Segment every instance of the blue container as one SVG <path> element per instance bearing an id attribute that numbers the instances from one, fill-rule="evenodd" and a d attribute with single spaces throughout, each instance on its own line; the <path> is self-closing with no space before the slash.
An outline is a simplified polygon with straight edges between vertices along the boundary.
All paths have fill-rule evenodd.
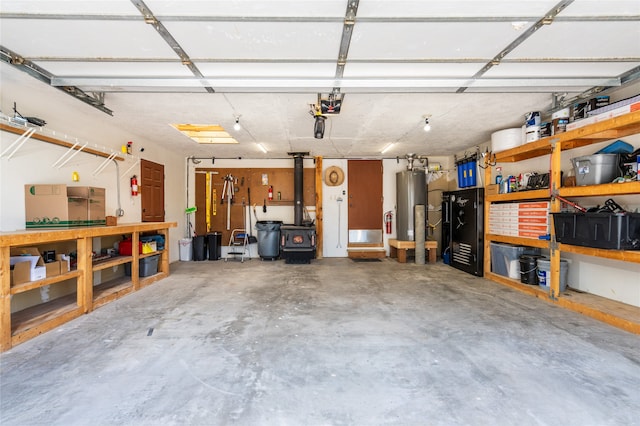
<path id="1" fill-rule="evenodd" d="M 603 148 L 594 154 L 627 154 L 633 152 L 633 146 L 621 140 L 617 140 Z"/>
<path id="2" fill-rule="evenodd" d="M 463 179 L 463 164 L 462 162 L 458 162 L 456 165 L 458 177 L 458 186 L 461 188 L 463 188 L 465 183 Z"/>
<path id="3" fill-rule="evenodd" d="M 468 186 L 476 186 L 477 184 L 477 178 L 476 174 L 477 166 L 477 161 L 474 159 L 470 159 L 468 165 Z"/>

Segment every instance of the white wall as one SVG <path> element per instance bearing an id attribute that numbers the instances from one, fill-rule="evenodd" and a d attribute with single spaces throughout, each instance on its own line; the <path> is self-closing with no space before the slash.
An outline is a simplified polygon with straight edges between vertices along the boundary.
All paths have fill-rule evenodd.
<path id="1" fill-rule="evenodd" d="M 44 119 L 47 123 L 43 131 L 53 137 L 71 142 L 89 143 L 88 147 L 105 152 L 120 151 L 120 146 L 132 140 L 134 144 L 134 152 L 125 162 L 119 162 L 120 172 L 124 174 L 135 162 L 137 157 L 165 165 L 165 220 L 178 222 L 178 227 L 170 230 L 171 251 L 170 261 L 178 260 L 178 241 L 185 226 L 185 160 L 168 151 L 157 148 L 153 142 L 140 135 L 127 133 L 112 125 L 110 116 L 34 79 L 27 84 L 17 87 L 3 78 L 0 96 L 0 109 L 6 116 L 13 116 L 13 102 L 17 103 L 18 110 L 25 116 L 34 116 Z M 11 159 L 0 158 L 0 231 L 12 231 L 25 229 L 24 185 L 36 183 L 55 183 L 84 186 L 106 187 L 106 215 L 114 215 L 118 207 L 116 166 L 111 161 L 101 174 L 93 175 L 95 171 L 105 159 L 82 151 L 61 168 L 51 166 L 66 152 L 65 148 L 30 138 Z M 140 173 L 138 164 L 120 179 L 121 192 L 120 203 L 126 214 L 119 218 L 119 223 L 132 223 L 141 221 L 140 197 L 131 197 L 129 187 L 129 176 Z M 0 131 L 0 153 L 19 137 L 12 133 Z M 80 182 L 72 182 L 72 174 L 75 170 L 80 174 Z M 5 70 L 8 65 L 1 63 L 0 70 Z"/>

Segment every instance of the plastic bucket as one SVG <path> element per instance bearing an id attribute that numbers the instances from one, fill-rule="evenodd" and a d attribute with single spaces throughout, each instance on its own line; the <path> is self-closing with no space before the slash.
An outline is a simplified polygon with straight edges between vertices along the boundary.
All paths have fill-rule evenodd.
<path id="1" fill-rule="evenodd" d="M 538 258 L 537 261 L 537 272 L 538 282 L 539 286 L 545 289 L 550 289 L 550 260 L 547 258 Z M 561 259 L 560 262 L 560 292 L 565 291 L 567 286 L 568 262 L 567 260 Z"/>
<path id="2" fill-rule="evenodd" d="M 520 269 L 520 280 L 522 284 L 538 285 L 537 264 L 537 259 L 541 256 L 529 255 L 523 255 L 519 257 Z"/>
<path id="3" fill-rule="evenodd" d="M 179 242 L 179 260 L 182 261 L 191 261 L 192 259 L 192 239 L 190 238 L 186 238 L 184 239 L 180 239 Z"/>

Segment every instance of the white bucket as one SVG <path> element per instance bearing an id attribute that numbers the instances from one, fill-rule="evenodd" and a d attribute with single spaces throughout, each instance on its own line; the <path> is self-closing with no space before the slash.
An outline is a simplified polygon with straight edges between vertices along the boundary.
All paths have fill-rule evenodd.
<path id="1" fill-rule="evenodd" d="M 524 137 L 524 133 L 522 128 L 512 128 L 510 129 L 506 129 L 494 132 L 491 136 L 491 151 L 495 153 L 519 146 L 523 144 Z"/>
<path id="2" fill-rule="evenodd" d="M 179 257 L 180 261 L 191 261 L 192 259 L 192 239 L 190 238 L 186 238 L 184 239 L 180 239 L 179 242 Z"/>
<path id="3" fill-rule="evenodd" d="M 547 290 L 550 288 L 550 260 L 547 258 L 538 258 L 537 261 L 537 270 L 538 282 L 539 286 Z M 566 290 L 567 286 L 568 261 L 564 259 L 560 259 L 560 286 L 559 291 L 562 292 Z"/>

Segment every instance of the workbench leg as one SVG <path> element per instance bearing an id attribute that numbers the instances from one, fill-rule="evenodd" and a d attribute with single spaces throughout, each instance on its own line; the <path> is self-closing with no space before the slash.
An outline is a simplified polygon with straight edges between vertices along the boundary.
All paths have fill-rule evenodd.
<path id="1" fill-rule="evenodd" d="M 390 258 L 396 258 L 397 256 L 397 248 L 392 246 L 390 246 Z"/>
<path id="2" fill-rule="evenodd" d="M 398 262 L 401 263 L 406 263 L 407 261 L 407 251 L 409 251 L 405 249 L 401 249 L 397 251 L 398 258 Z"/>
<path id="3" fill-rule="evenodd" d="M 0 248 L 0 351 L 5 351 L 11 348 L 12 344 L 11 337 L 11 305 L 10 282 L 10 249 L 8 246 Z"/>
<path id="4" fill-rule="evenodd" d="M 436 249 L 432 248 L 428 249 L 428 263 L 436 263 Z"/>

